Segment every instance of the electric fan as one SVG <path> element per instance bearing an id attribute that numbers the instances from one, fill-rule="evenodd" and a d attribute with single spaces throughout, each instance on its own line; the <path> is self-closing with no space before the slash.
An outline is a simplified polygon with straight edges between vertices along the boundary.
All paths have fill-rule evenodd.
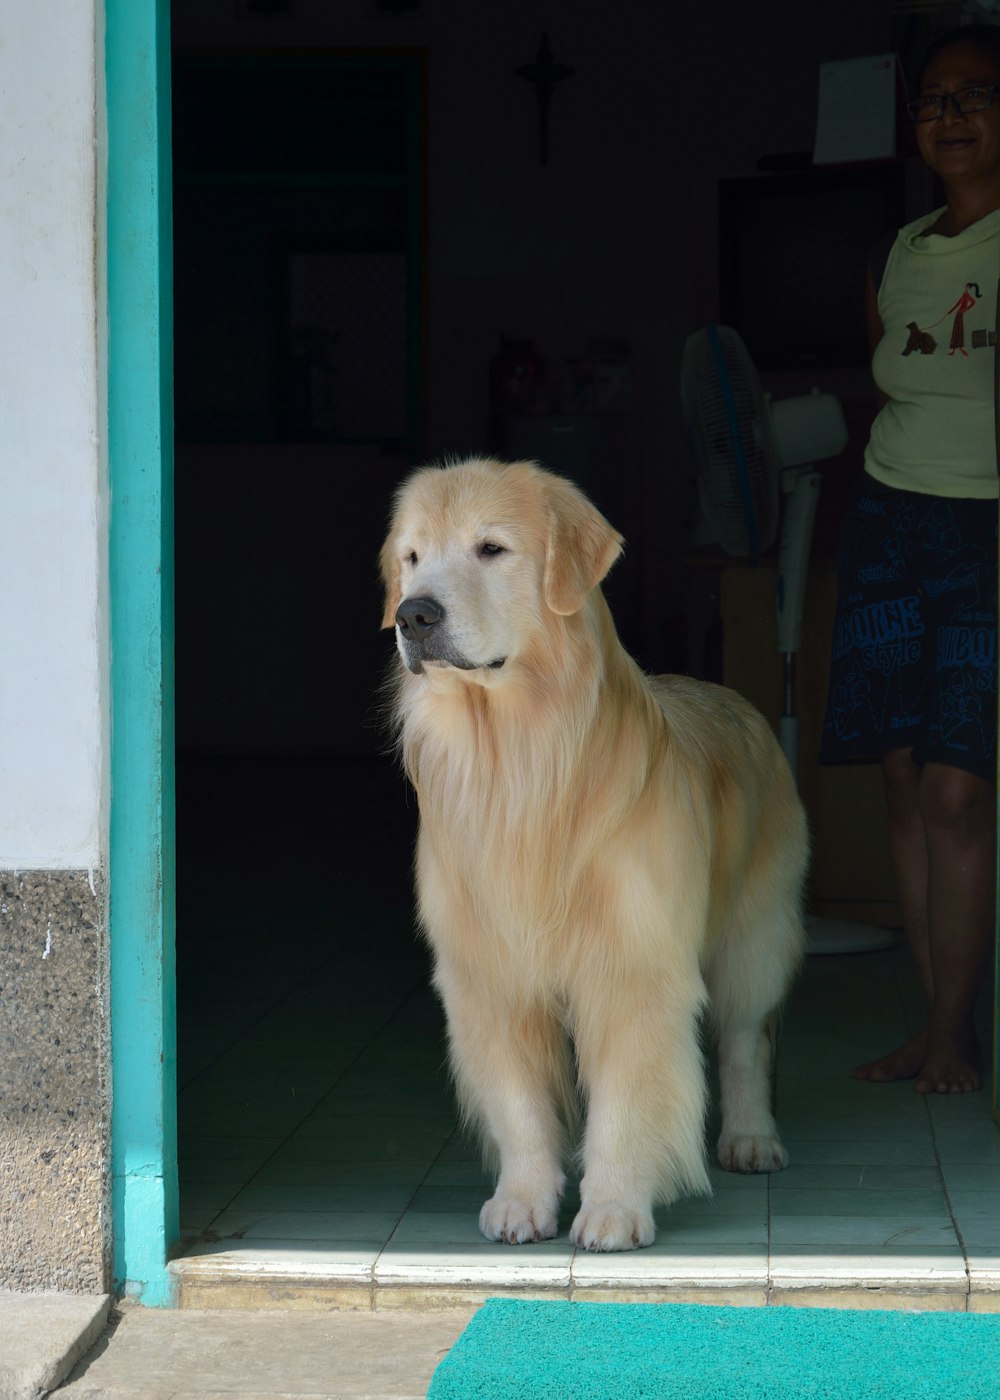
<path id="1" fill-rule="evenodd" d="M 799 728 L 796 707 L 796 669 L 812 535 L 821 478 L 813 463 L 837 455 L 847 443 L 847 430 L 838 399 L 815 389 L 809 394 L 771 402 L 762 390 L 756 368 L 739 334 L 733 328 L 711 324 L 689 336 L 684 348 L 681 386 L 683 410 L 697 465 L 698 492 L 705 523 L 712 539 L 731 555 L 756 560 L 776 540 L 783 493 L 786 497 L 779 546 L 776 603 L 778 652 L 783 656 L 783 708 L 779 723 L 779 741 L 797 781 L 799 762 Z M 807 919 L 809 953 L 868 952 L 892 946 L 894 936 L 887 930 L 854 922 L 812 918 Z"/>

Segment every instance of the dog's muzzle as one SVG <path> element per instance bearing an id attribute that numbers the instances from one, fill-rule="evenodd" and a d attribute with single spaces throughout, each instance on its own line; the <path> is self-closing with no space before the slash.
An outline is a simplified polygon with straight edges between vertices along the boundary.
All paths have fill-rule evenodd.
<path id="1" fill-rule="evenodd" d="M 484 667 L 498 669 L 504 665 L 506 656 L 483 664 L 465 658 L 455 647 L 445 626 L 446 614 L 444 607 L 435 598 L 418 596 L 404 599 L 396 610 L 395 621 L 404 661 L 410 671 L 419 675 L 425 662 L 447 665 L 462 670 L 475 670 Z"/>

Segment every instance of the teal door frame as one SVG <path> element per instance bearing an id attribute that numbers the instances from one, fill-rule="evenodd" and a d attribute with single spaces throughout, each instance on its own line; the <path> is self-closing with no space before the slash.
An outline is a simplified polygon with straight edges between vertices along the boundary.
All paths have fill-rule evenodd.
<path id="1" fill-rule="evenodd" d="M 112 1111 L 112 1231 L 114 1288 L 148 1306 L 170 1306 L 176 1301 L 168 1261 L 179 1236 L 177 1149 L 173 607 L 173 438 L 171 144 L 171 72 L 169 0 L 105 0 L 107 382 L 111 668 L 111 787 L 109 884 Z M 417 376 L 411 373 L 410 427 L 418 434 Z M 409 254 L 416 263 L 423 231 L 410 227 Z M 420 163 L 420 150 L 408 150 L 410 179 Z M 410 278 L 410 296 L 418 301 L 423 291 L 419 278 Z M 424 321 L 410 305 L 411 336 Z M 410 358 L 424 359 L 414 339 Z"/>
<path id="2" fill-rule="evenodd" d="M 112 1108 L 112 1229 L 114 1287 L 147 1305 L 164 1306 L 173 1301 L 167 1260 L 179 1233 L 177 1171 L 174 892 L 172 347 L 169 0 L 105 0 L 107 360 L 111 710 L 109 888 Z"/>

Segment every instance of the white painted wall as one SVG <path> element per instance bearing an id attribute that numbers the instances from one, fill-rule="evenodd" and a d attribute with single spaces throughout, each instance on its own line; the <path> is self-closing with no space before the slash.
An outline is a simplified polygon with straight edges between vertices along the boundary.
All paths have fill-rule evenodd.
<path id="1" fill-rule="evenodd" d="M 95 13 L 101 0 L 4 0 L 0 39 L 0 108 L 4 116 L 0 149 L 0 868 L 88 868 L 99 864 L 105 844 L 102 827 L 105 720 L 104 495 L 97 365 L 95 271 Z"/>

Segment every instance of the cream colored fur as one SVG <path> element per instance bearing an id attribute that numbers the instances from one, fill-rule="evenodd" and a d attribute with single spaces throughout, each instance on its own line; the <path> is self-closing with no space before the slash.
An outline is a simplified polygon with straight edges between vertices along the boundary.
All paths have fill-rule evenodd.
<path id="1" fill-rule="evenodd" d="M 787 765 L 764 718 L 731 690 L 671 675 L 650 681 L 623 651 L 599 584 L 620 552 L 621 538 L 575 486 L 530 464 L 476 460 L 416 471 L 399 490 L 381 560 L 386 596 L 384 626 L 396 626 L 401 661 L 394 699 L 403 759 L 420 804 L 416 870 L 419 916 L 433 951 L 435 984 L 446 1009 L 452 1066 L 464 1115 L 480 1129 L 498 1181 L 479 1219 L 488 1238 L 520 1243 L 553 1236 L 576 1126 L 577 1085 L 583 1109 L 581 1204 L 570 1237 L 587 1249 L 618 1251 L 654 1240 L 653 1204 L 710 1190 L 703 1148 L 707 1087 L 698 1025 L 707 1011 L 718 1034 L 722 1115 L 719 1160 L 730 1171 L 773 1171 L 787 1162 L 770 1108 L 770 1020 L 798 966 L 802 945 L 800 897 L 807 857 L 806 821 Z"/>

